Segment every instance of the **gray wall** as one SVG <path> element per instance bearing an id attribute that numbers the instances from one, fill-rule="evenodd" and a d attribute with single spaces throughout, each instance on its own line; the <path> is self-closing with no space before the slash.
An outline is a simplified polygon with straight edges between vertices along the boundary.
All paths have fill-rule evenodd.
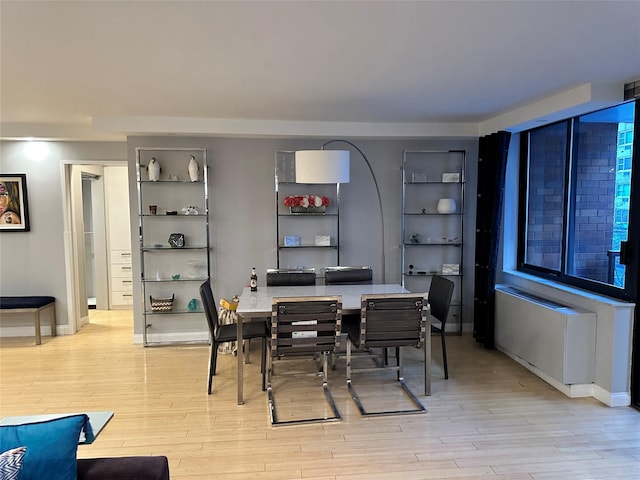
<path id="1" fill-rule="evenodd" d="M 48 142 L 49 152 L 42 160 L 31 160 L 24 153 L 25 142 L 0 141 L 0 173 L 25 173 L 27 177 L 31 232 L 0 233 L 0 268 L 2 275 L 0 295 L 53 295 L 57 301 L 56 314 L 59 328 L 69 324 L 67 281 L 65 267 L 62 164 L 69 161 L 94 162 L 129 161 L 133 263 L 134 267 L 134 329 L 138 336 L 142 330 L 140 303 L 137 210 L 137 193 L 135 181 L 135 147 L 203 147 L 208 149 L 209 168 L 212 254 L 211 259 L 214 290 L 217 299 L 238 294 L 247 283 L 252 265 L 259 270 L 259 285 L 264 285 L 265 270 L 276 265 L 274 166 L 276 150 L 315 149 L 328 139 L 289 139 L 182 137 L 130 137 L 127 143 L 109 142 Z M 405 149 L 420 150 L 467 149 L 467 192 L 464 297 L 466 330 L 472 323 L 472 309 L 475 208 L 475 177 L 477 157 L 477 138 L 455 139 L 391 140 L 351 139 L 367 156 L 377 176 L 384 206 L 386 254 L 386 282 L 400 282 L 400 252 L 402 189 L 401 175 L 402 153 Z M 351 182 L 341 188 L 341 264 L 372 264 L 376 273 L 375 281 L 380 281 L 380 250 L 377 202 L 372 181 L 362 158 L 354 152 L 351 163 Z M 344 148 L 339 143 L 330 148 Z"/>
<path id="2" fill-rule="evenodd" d="M 56 313 L 58 326 L 63 329 L 69 324 L 67 283 L 65 267 L 65 233 L 64 228 L 62 162 L 67 161 L 105 162 L 126 160 L 126 144 L 115 142 L 48 142 L 49 150 L 45 157 L 39 160 L 32 160 L 23 152 L 26 142 L 2 141 L 0 145 L 0 174 L 26 173 L 31 232 L 0 232 L 0 270 L 1 274 L 0 295 L 48 295 L 56 297 Z"/>
<path id="3" fill-rule="evenodd" d="M 137 336 L 142 332 L 139 255 L 135 248 L 137 244 L 137 191 L 135 183 L 135 147 L 203 147 L 208 151 L 212 252 L 211 256 L 212 278 L 216 300 L 239 294 L 248 282 L 251 266 L 258 268 L 259 286 L 264 285 L 265 269 L 276 266 L 276 247 L 274 173 L 275 151 L 282 150 L 317 149 L 328 139 L 285 139 L 177 137 L 128 137 L 128 148 L 131 194 L 135 329 Z M 402 183 L 401 172 L 403 150 L 434 150 L 467 149 L 467 220 L 465 224 L 465 269 L 464 292 L 466 329 L 470 330 L 472 309 L 475 212 L 475 184 L 477 157 L 477 138 L 455 139 L 393 140 L 351 139 L 367 156 L 377 177 L 383 202 L 385 219 L 386 281 L 400 283 Z M 341 187 L 341 264 L 372 265 L 375 273 L 374 281 L 380 282 L 380 228 L 375 189 L 363 159 L 355 151 L 351 156 L 351 182 Z M 348 149 L 346 144 L 336 143 L 327 148 Z"/>

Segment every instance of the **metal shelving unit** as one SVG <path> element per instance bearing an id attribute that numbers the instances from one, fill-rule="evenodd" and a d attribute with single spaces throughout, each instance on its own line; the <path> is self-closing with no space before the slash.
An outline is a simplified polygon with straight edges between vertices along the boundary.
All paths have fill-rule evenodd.
<path id="1" fill-rule="evenodd" d="M 144 318 L 143 340 L 144 346 L 172 343 L 184 343 L 199 341 L 195 337 L 207 328 L 199 292 L 199 285 L 210 277 L 210 242 L 208 196 L 208 174 L 206 148 L 150 148 L 136 148 L 136 159 L 142 314 Z M 160 178 L 156 181 L 150 180 L 146 168 L 153 156 L 161 166 Z M 199 179 L 191 182 L 188 172 L 189 159 L 192 154 L 199 165 Z M 152 307 L 152 300 L 173 298 L 171 309 L 161 310 Z M 184 235 L 185 243 L 183 247 L 171 247 L 168 238 L 176 232 Z M 189 206 L 197 206 L 197 213 L 184 211 Z M 155 206 L 155 213 L 151 213 L 151 206 Z"/>
<path id="2" fill-rule="evenodd" d="M 324 268 L 328 266 L 335 266 L 340 264 L 340 208 L 340 184 L 301 184 L 295 182 L 295 170 L 294 151 L 277 151 L 275 155 L 275 183 L 277 258 L 276 257 L 277 268 L 315 268 L 317 276 L 323 276 Z M 284 199 L 290 195 L 306 195 L 326 196 L 331 200 L 324 213 L 313 214 L 291 213 L 290 209 L 284 203 Z M 316 236 L 329 237 L 329 244 L 317 244 Z"/>
<path id="3" fill-rule="evenodd" d="M 428 291 L 432 275 L 442 275 L 454 281 L 455 287 L 447 325 L 455 326 L 458 333 L 462 334 L 462 280 L 464 273 L 463 250 L 464 241 L 465 171 L 466 152 L 462 150 L 438 151 L 412 151 L 406 150 L 403 155 L 402 260 L 402 286 L 413 292 L 421 292 Z M 452 209 L 452 199 L 456 209 Z"/>

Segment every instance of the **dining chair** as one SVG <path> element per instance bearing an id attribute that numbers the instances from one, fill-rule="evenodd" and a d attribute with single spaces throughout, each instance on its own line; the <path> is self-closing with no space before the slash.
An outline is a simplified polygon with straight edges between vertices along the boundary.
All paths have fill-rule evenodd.
<path id="1" fill-rule="evenodd" d="M 284 268 L 280 269 L 267 269 L 266 276 L 266 286 L 299 286 L 316 285 L 316 278 L 315 269 L 311 268 Z M 265 318 L 266 329 L 270 330 L 270 318 Z"/>
<path id="2" fill-rule="evenodd" d="M 333 266 L 325 268 L 324 285 L 345 285 L 368 284 L 372 284 L 372 267 L 368 266 Z M 354 326 L 358 324 L 360 320 L 360 314 L 343 314 L 342 318 L 343 334 L 346 329 L 346 325 L 350 325 Z M 338 358 L 344 357 L 344 351 L 332 355 L 331 360 L 332 369 L 335 369 Z"/>
<path id="3" fill-rule="evenodd" d="M 325 285 L 335 285 L 358 284 L 372 284 L 372 268 L 369 266 L 336 266 L 334 267 L 326 267 L 325 272 Z"/>
<path id="4" fill-rule="evenodd" d="M 218 317 L 217 310 L 209 279 L 201 284 L 199 290 L 204 309 L 210 336 L 210 355 L 208 375 L 208 394 L 212 394 L 212 386 L 213 378 L 216 374 L 218 346 L 223 343 L 238 341 L 237 334 L 237 326 L 234 324 L 220 325 Z M 249 340 L 255 338 L 260 338 L 262 346 L 261 357 L 262 391 L 266 390 L 265 379 L 265 371 L 266 345 L 267 341 L 268 331 L 264 322 L 244 322 L 242 325 L 242 340 Z M 239 344 L 238 354 L 242 354 L 243 349 Z"/>
<path id="5" fill-rule="evenodd" d="M 267 387 L 270 417 L 272 425 L 293 424 L 341 420 L 341 417 L 328 387 L 327 356 L 339 346 L 341 330 L 342 296 L 310 296 L 308 297 L 274 297 L 272 303 L 270 351 L 268 356 L 267 373 Z M 324 395 L 333 415 L 295 420 L 278 420 L 275 399 L 272 383 L 274 359 L 282 359 L 286 357 L 317 356 L 318 354 L 322 363 L 322 386 Z M 312 374 L 317 375 L 317 367 Z M 284 362 L 276 362 L 281 366 Z"/>
<path id="6" fill-rule="evenodd" d="M 308 269 L 268 269 L 266 275 L 266 286 L 296 286 L 315 285 L 316 279 L 315 269 L 310 268 Z"/>
<path id="7" fill-rule="evenodd" d="M 431 318 L 430 322 L 432 332 L 439 333 L 441 340 L 441 344 L 443 360 L 443 366 L 445 379 L 448 379 L 448 369 L 445 338 L 445 328 L 448 316 L 454 288 L 454 282 L 439 275 L 432 276 L 428 297 Z"/>
<path id="8" fill-rule="evenodd" d="M 426 336 L 427 314 L 427 298 L 425 293 L 402 293 L 400 294 L 366 294 L 361 296 L 361 312 L 360 323 L 355 329 L 348 327 L 347 352 L 347 387 L 358 409 L 363 416 L 417 413 L 424 413 L 426 409 L 408 387 L 405 382 L 403 369 L 404 365 L 402 349 L 400 347 L 410 346 L 419 348 L 424 346 Z M 396 371 L 398 381 L 402 390 L 416 407 L 408 410 L 393 410 L 370 412 L 366 411 L 352 383 L 352 373 L 379 371 L 380 369 Z M 396 366 L 378 363 L 374 368 L 354 368 L 352 364 L 352 346 L 361 351 L 372 347 L 395 348 L 396 352 Z"/>

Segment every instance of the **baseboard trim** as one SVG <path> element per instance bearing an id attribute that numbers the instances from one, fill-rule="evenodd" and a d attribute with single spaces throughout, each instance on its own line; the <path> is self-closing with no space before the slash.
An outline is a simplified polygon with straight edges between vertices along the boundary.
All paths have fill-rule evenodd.
<path id="1" fill-rule="evenodd" d="M 159 345 L 175 343 L 175 344 L 186 343 L 208 343 L 209 339 L 209 335 L 208 332 L 174 332 L 172 333 L 156 333 L 152 335 L 150 334 L 147 335 L 147 341 L 148 345 L 152 345 L 156 344 Z M 143 345 L 143 334 L 133 334 L 133 343 Z"/>
<path id="2" fill-rule="evenodd" d="M 33 325 L 34 321 L 31 321 L 32 325 L 30 326 L 0 327 L 0 338 L 21 337 L 35 337 L 35 326 Z M 41 325 L 41 336 L 51 336 L 51 326 L 43 323 Z"/>
<path id="3" fill-rule="evenodd" d="M 631 405 L 631 398 L 630 393 L 626 392 L 619 392 L 613 393 L 608 391 L 597 385 L 593 385 L 593 397 L 605 404 L 611 407 L 626 407 Z"/>
<path id="4" fill-rule="evenodd" d="M 556 389 L 570 398 L 575 398 L 592 397 L 604 404 L 610 407 L 616 407 L 631 406 L 631 400 L 630 393 L 626 392 L 610 392 L 603 388 L 595 384 L 582 384 L 566 385 L 551 377 L 539 369 L 517 356 L 506 350 L 501 345 L 496 345 L 497 349 Z"/>

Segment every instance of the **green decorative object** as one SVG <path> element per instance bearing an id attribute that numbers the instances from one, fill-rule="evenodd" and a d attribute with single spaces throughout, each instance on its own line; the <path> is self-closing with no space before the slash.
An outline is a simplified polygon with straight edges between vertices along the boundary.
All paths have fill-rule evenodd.
<path id="1" fill-rule="evenodd" d="M 188 304 L 188 309 L 191 310 L 196 310 L 198 307 L 198 303 L 197 299 L 194 298 L 190 300 Z"/>

